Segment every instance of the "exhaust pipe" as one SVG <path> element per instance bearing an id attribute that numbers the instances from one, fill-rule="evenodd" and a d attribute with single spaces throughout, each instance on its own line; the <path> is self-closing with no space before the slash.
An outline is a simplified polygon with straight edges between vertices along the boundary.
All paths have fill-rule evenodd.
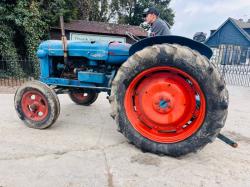
<path id="1" fill-rule="evenodd" d="M 60 16 L 60 20 L 61 34 L 61 38 L 63 47 L 64 57 L 64 64 L 68 63 L 67 62 L 67 56 L 68 58 L 67 49 L 67 38 L 65 34 L 64 20 L 63 16 Z"/>

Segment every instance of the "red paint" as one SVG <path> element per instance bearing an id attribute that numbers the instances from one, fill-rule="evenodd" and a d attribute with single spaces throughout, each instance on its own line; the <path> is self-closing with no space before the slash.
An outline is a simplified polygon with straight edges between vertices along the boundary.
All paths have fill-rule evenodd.
<path id="1" fill-rule="evenodd" d="M 84 102 L 86 100 L 88 100 L 89 96 L 87 93 L 72 93 L 72 96 L 79 100 L 79 101 Z"/>
<path id="2" fill-rule="evenodd" d="M 31 120 L 38 122 L 44 120 L 48 115 L 48 113 L 49 109 L 47 100 L 43 94 L 38 91 L 34 90 L 30 91 L 28 91 L 25 93 L 24 94 L 21 101 L 21 107 L 25 117 Z"/>
<path id="3" fill-rule="evenodd" d="M 134 79 L 130 84 L 125 94 L 124 105 L 128 119 L 134 128 L 143 136 L 151 140 L 162 143 L 172 143 L 179 142 L 189 137 L 197 131 L 204 121 L 206 110 L 206 102 L 205 97 L 197 81 L 185 72 L 173 67 L 156 67 L 144 71 L 134 78 Z M 198 108 L 198 103 L 196 99 L 197 95 L 200 97 L 200 105 Z"/>

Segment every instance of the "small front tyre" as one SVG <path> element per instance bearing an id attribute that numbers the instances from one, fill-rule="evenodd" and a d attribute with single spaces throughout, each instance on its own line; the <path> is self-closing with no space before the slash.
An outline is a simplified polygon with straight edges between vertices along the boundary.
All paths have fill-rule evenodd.
<path id="1" fill-rule="evenodd" d="M 60 104 L 57 96 L 55 92 L 50 87 L 43 83 L 38 81 L 32 81 L 24 84 L 17 90 L 15 95 L 14 102 L 15 108 L 20 119 L 24 122 L 27 127 L 38 129 L 44 129 L 52 126 L 57 119 L 59 115 L 60 111 Z"/>

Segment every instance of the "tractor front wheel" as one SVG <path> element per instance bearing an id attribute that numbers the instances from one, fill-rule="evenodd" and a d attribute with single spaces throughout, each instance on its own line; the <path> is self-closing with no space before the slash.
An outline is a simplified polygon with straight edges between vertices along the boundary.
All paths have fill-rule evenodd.
<path id="1" fill-rule="evenodd" d="M 19 117 L 28 127 L 38 129 L 44 129 L 49 127 L 54 124 L 58 117 L 60 112 L 60 104 L 57 96 L 55 92 L 50 87 L 43 83 L 38 81 L 32 81 L 24 84 L 17 90 L 15 96 L 14 100 L 15 108 Z"/>
<path id="2" fill-rule="evenodd" d="M 216 138 L 222 127 L 224 126 L 227 114 L 228 98 L 228 93 L 224 82 L 215 66 L 207 59 L 198 53 L 186 47 L 175 45 L 162 44 L 146 48 L 136 53 L 125 62 L 118 71 L 112 86 L 111 99 L 113 114 L 120 130 L 132 143 L 142 150 L 158 154 L 164 154 L 172 156 L 180 156 L 188 153 L 197 151 Z"/>
<path id="3" fill-rule="evenodd" d="M 98 93 L 91 91 L 85 91 L 79 92 L 74 90 L 69 92 L 69 96 L 73 102 L 79 105 L 88 106 L 95 102 L 98 97 Z"/>

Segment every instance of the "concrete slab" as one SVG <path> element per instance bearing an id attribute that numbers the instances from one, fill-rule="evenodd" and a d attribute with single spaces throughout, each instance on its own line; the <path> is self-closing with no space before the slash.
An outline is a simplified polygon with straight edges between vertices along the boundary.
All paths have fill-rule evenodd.
<path id="1" fill-rule="evenodd" d="M 196 154 L 191 154 L 177 159 L 165 156 L 163 157 L 147 153 L 143 153 L 132 145 L 130 145 L 122 135 L 116 131 L 116 125 L 109 115 L 110 111 L 110 107 L 105 94 L 101 94 L 96 103 L 89 107 L 78 106 L 71 102 L 67 95 L 60 95 L 61 109 L 61 113 L 58 120 L 51 128 L 44 130 L 37 130 L 26 128 L 18 118 L 14 110 L 13 103 L 14 94 L 0 94 L 0 186 L 6 187 L 11 186 L 78 186 L 174 186 L 250 186 L 250 98 L 250 88 L 236 87 L 229 87 L 230 99 L 229 115 L 226 126 L 223 130 L 224 133 L 229 135 L 237 140 L 240 145 L 238 149 L 233 149 L 218 140 L 207 146 L 201 151 Z"/>

